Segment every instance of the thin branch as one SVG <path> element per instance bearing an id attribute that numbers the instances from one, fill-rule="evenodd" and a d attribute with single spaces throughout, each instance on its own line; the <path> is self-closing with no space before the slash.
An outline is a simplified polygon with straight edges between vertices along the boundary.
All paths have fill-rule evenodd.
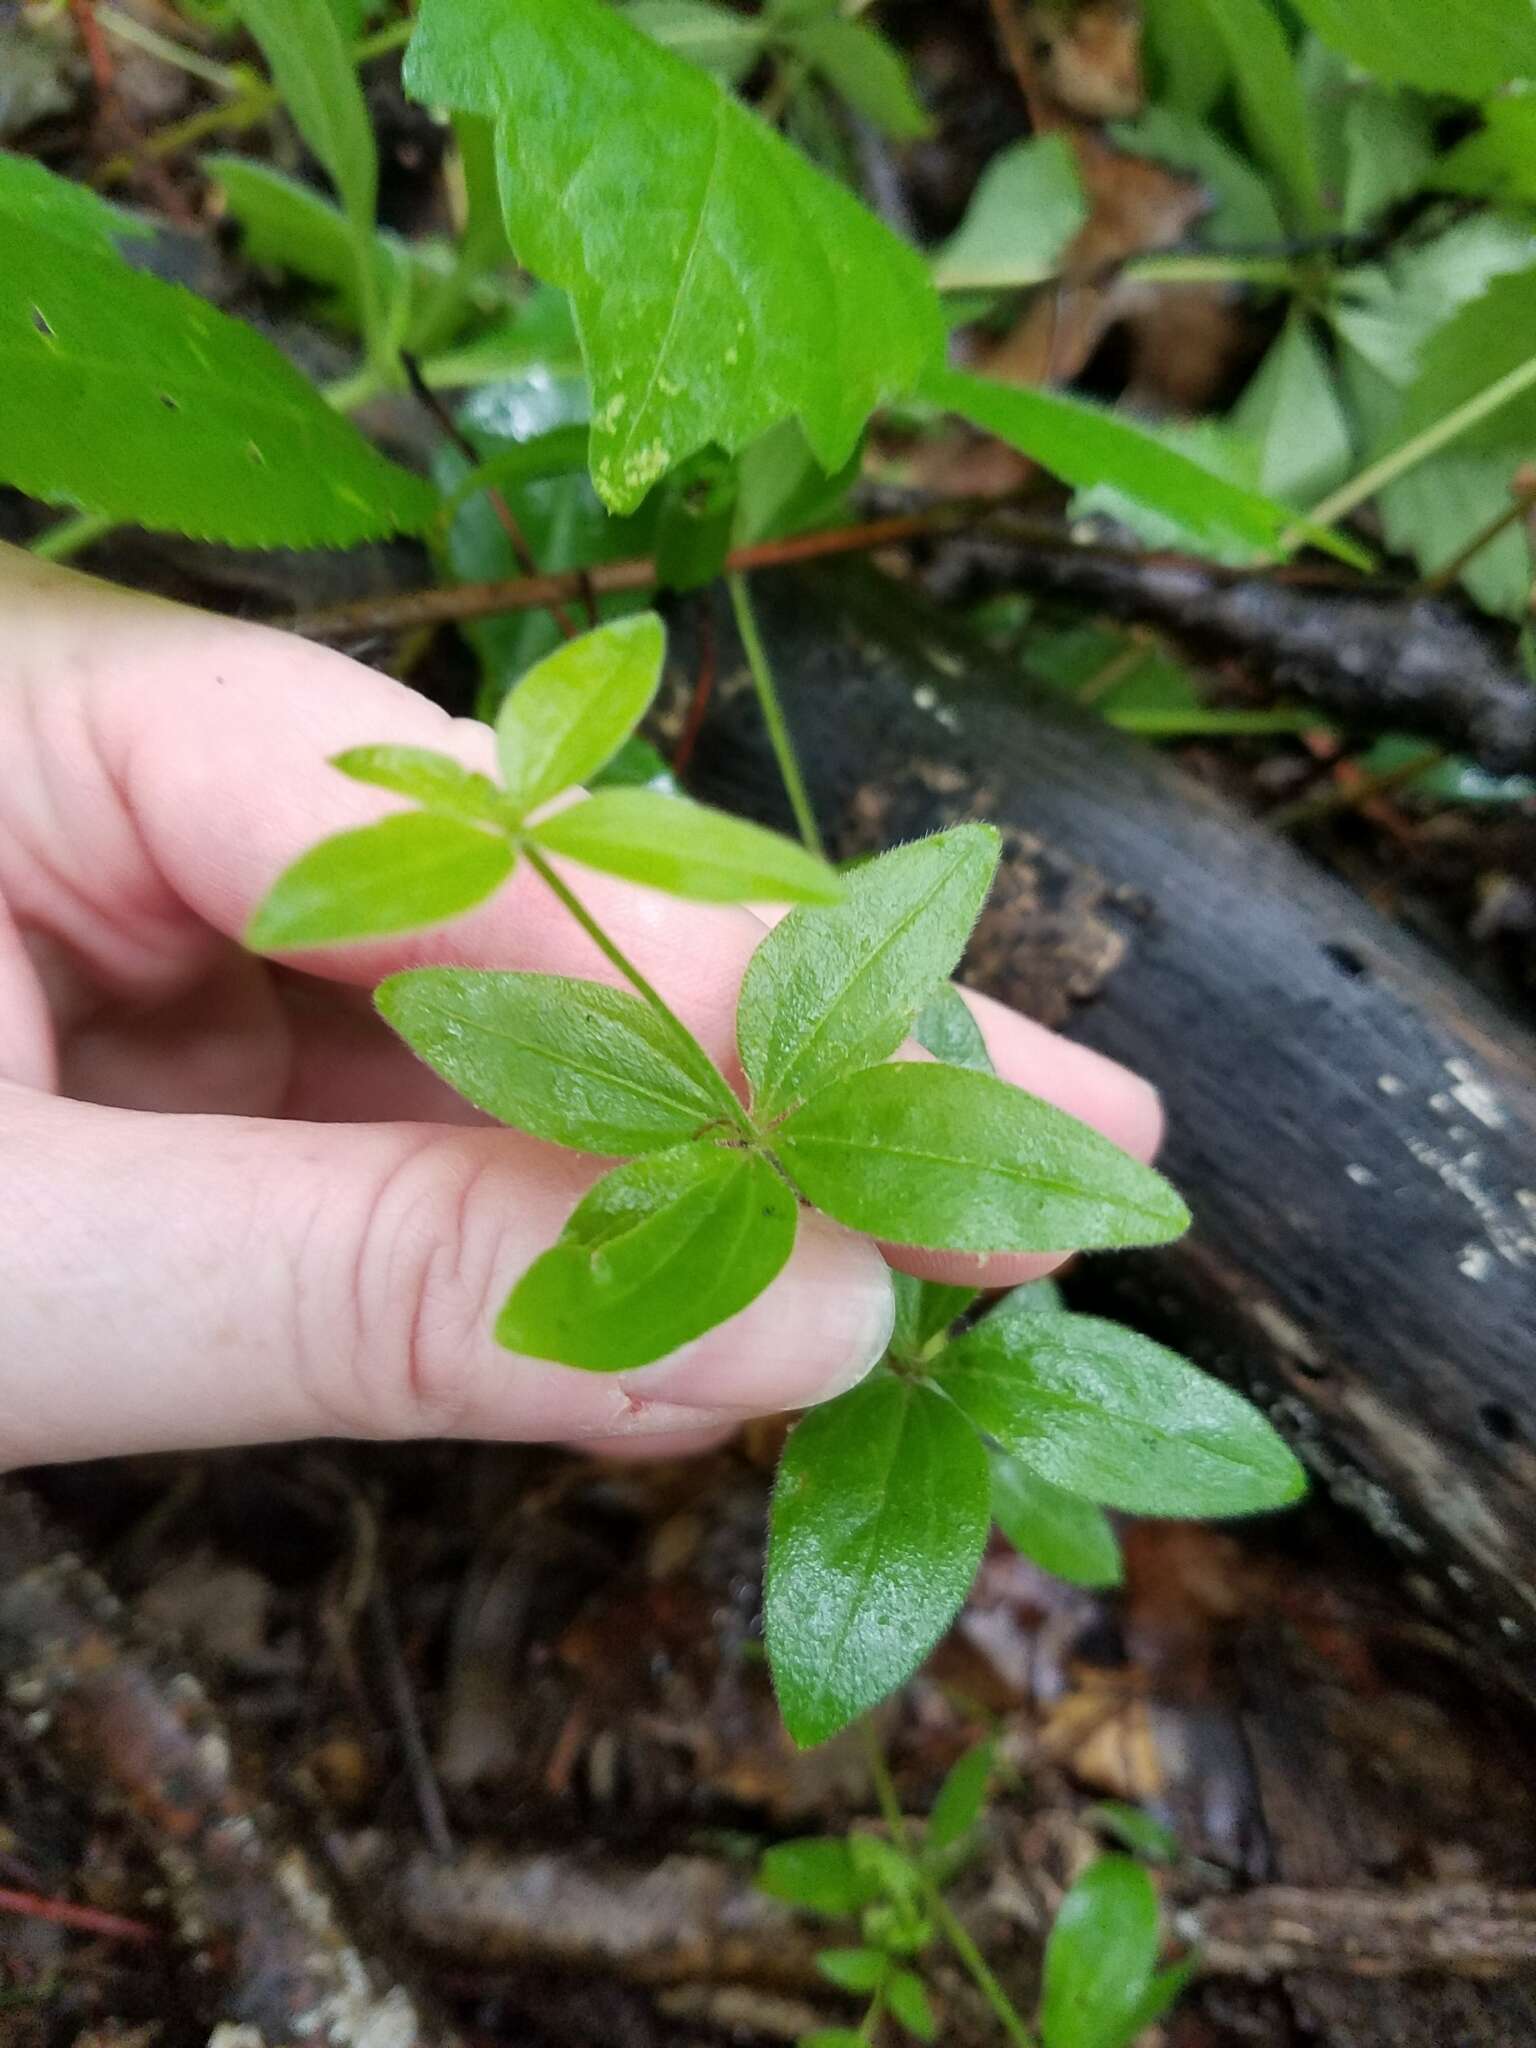
<path id="1" fill-rule="evenodd" d="M 657 584 L 656 563 L 649 557 L 599 564 L 587 569 L 430 589 L 334 606 L 271 622 L 310 638 L 336 638 L 408 629 L 430 623 L 461 622 L 512 612 L 544 608 L 579 597 L 588 586 L 595 597 L 646 590 Z M 963 526 L 984 516 L 986 508 L 970 503 L 916 514 L 884 518 L 856 526 L 755 543 L 734 550 L 724 559 L 727 572 L 777 567 L 837 555 L 863 552 Z"/>
<path id="2" fill-rule="evenodd" d="M 731 605 L 771 746 L 802 841 L 812 854 L 825 859 L 825 849 L 758 626 L 744 575 L 732 571 L 726 579 Z"/>

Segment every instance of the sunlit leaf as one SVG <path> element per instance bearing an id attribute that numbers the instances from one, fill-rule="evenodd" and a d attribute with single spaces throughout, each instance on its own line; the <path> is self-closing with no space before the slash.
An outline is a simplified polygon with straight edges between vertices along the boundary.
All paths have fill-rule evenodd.
<path id="1" fill-rule="evenodd" d="M 413 810 L 322 840 L 284 871 L 252 918 L 245 934 L 246 944 L 258 951 L 283 952 L 398 933 L 439 924 L 459 915 L 491 895 L 512 871 L 515 856 L 506 841 L 449 816 Z"/>
<path id="2" fill-rule="evenodd" d="M 780 835 L 715 809 L 645 789 L 608 789 L 555 814 L 536 829 L 534 837 L 547 852 L 692 900 L 722 902 L 772 901 L 836 902 L 843 886 L 827 863 Z"/>
<path id="3" fill-rule="evenodd" d="M 497 719 L 497 743 L 509 800 L 523 815 L 591 775 L 613 755 L 645 713 L 659 684 L 666 639 L 659 618 L 648 612 L 612 622 L 561 646 L 527 673 L 508 694 Z"/>

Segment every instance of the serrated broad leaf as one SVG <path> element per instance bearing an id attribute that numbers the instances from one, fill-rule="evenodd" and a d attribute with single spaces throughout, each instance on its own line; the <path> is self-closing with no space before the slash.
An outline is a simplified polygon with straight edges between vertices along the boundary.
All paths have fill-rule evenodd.
<path id="1" fill-rule="evenodd" d="M 928 1848 L 946 1849 L 961 1841 L 977 1824 L 983 1814 L 995 1756 L 995 1745 L 990 1737 L 975 1744 L 951 1767 L 940 1788 L 929 1814 L 925 1838 Z"/>
<path id="2" fill-rule="evenodd" d="M 1010 386 L 958 371 L 936 370 L 924 378 L 923 395 L 1008 443 L 1066 482 L 1083 489 L 1109 485 L 1145 509 L 1169 519 L 1198 543 L 1270 554 L 1280 551 L 1282 537 L 1295 523 L 1295 512 L 1262 495 L 1225 480 L 1148 432 L 1090 402 L 1056 393 Z"/>
<path id="3" fill-rule="evenodd" d="M 1536 12 L 1528 0 L 1295 0 L 1297 11 L 1321 39 L 1365 69 L 1382 78 L 1412 85 L 1426 92 L 1480 99 L 1508 86 L 1512 80 L 1536 77 Z"/>
<path id="4" fill-rule="evenodd" d="M 908 1678 L 951 1622 L 971 1584 L 987 1534 L 988 1494 L 985 1453 L 967 1420 L 937 1393 L 919 1383 L 881 1376 L 805 1416 L 788 1439 L 775 1488 L 764 1590 L 765 1634 L 778 1701 L 791 1735 L 802 1747 L 826 1740 Z"/>
<path id="5" fill-rule="evenodd" d="M 987 1073 L 996 1073 L 985 1040 L 972 1010 L 952 983 L 944 983 L 933 993 L 912 1025 L 912 1035 L 923 1048 L 945 1063 Z"/>
<path id="6" fill-rule="evenodd" d="M 902 1062 L 863 1070 L 815 1096 L 772 1133 L 773 1148 L 806 1198 L 842 1223 L 890 1241 L 956 1251 L 1059 1251 L 1163 1243 L 1188 1227 L 1188 1209 L 1164 1179 L 1069 1114 L 992 1076 L 946 1066 Z"/>
<path id="7" fill-rule="evenodd" d="M 879 1950 L 861 1947 L 820 1950 L 815 1959 L 816 1967 L 827 1979 L 841 1988 L 857 1993 L 871 1994 L 885 1978 L 890 1968 L 889 1959 Z"/>
<path id="8" fill-rule="evenodd" d="M 878 1880 L 855 1862 L 846 1838 L 798 1838 L 774 1845 L 764 1852 L 758 1865 L 757 1884 L 769 1895 L 829 1917 L 854 1914 L 882 1894 Z"/>
<path id="9" fill-rule="evenodd" d="M 1049 1482 L 1077 1495 L 1127 1512 L 1177 1516 L 1232 1516 L 1285 1506 L 1299 1497 L 1306 1483 L 1299 1464 L 1263 1415 L 1236 1393 L 1145 1336 L 1093 1316 L 1002 1313 L 986 1318 L 949 1347 L 935 1364 L 936 1376 L 976 1426 Z"/>
<path id="10" fill-rule="evenodd" d="M 937 2022 L 922 1980 L 912 1970 L 898 1969 L 893 1971 L 886 1986 L 887 2004 L 894 2018 L 910 2033 L 926 2043 L 934 2041 L 937 2034 Z"/>
<path id="11" fill-rule="evenodd" d="M 749 1305 L 773 1280 L 791 1255 L 798 1214 L 793 1196 L 761 1155 L 707 1144 L 690 1144 L 638 1158 L 604 1176 L 577 1207 L 556 1245 L 534 1262 L 514 1288 L 496 1324 L 497 1339 L 508 1348 L 586 1370 L 619 1371 L 651 1363 L 722 1323 Z"/>
<path id="12" fill-rule="evenodd" d="M 105 200 L 88 187 L 56 175 L 31 158 L 0 149 L 0 214 L 19 224 L 51 235 L 56 240 L 108 253 L 119 240 L 148 237 L 153 232 L 149 224 Z"/>
<path id="13" fill-rule="evenodd" d="M 1064 136 L 1051 133 L 1002 151 L 987 164 L 959 229 L 937 253 L 932 264 L 935 283 L 943 290 L 981 290 L 1019 288 L 1054 276 L 1064 250 L 1089 216 L 1075 156 Z"/>
<path id="14" fill-rule="evenodd" d="M 0 477 L 34 496 L 159 530 L 250 546 L 332 546 L 425 526 L 437 502 L 428 486 L 375 451 L 262 336 L 186 291 L 0 210 Z"/>
<path id="15" fill-rule="evenodd" d="M 919 257 L 710 78 L 649 39 L 601 0 L 425 0 L 407 60 L 407 86 L 417 98 L 497 118 L 509 236 L 521 262 L 571 293 L 593 393 L 592 476 L 613 511 L 631 510 L 664 472 L 710 442 L 733 454 L 783 419 L 797 415 L 823 468 L 838 468 L 876 407 L 908 389 L 943 346 L 938 305 Z"/>
<path id="16" fill-rule="evenodd" d="M 509 691 L 496 722 L 497 745 L 509 800 L 522 815 L 596 772 L 618 749 L 647 710 L 659 684 L 665 649 L 665 631 L 654 613 L 644 612 L 603 625 L 565 644 L 539 662 Z"/>
<path id="17" fill-rule="evenodd" d="M 836 902 L 843 888 L 836 873 L 823 861 L 781 835 L 713 808 L 645 789 L 614 788 L 562 810 L 535 828 L 532 836 L 545 851 L 689 900 L 731 903 L 753 901 Z"/>
<path id="18" fill-rule="evenodd" d="M 985 899 L 998 860 L 999 838 L 993 827 L 971 824 L 895 849 L 848 875 L 841 904 L 793 912 L 757 947 L 743 979 L 737 1014 L 738 1045 L 759 1116 L 769 1118 L 839 1078 L 887 1056 L 897 1048 L 932 991 L 954 969 Z"/>
<path id="19" fill-rule="evenodd" d="M 687 1141 L 734 1110 L 734 1099 L 701 1050 L 685 1065 L 679 1041 L 649 1006 L 634 995 L 595 983 L 546 975 L 436 967 L 398 973 L 381 984 L 375 998 L 382 1016 L 421 1059 L 478 1109 L 531 1135 L 586 1152 L 619 1156 L 662 1150 Z"/>
<path id="20" fill-rule="evenodd" d="M 280 876 L 248 924 L 244 942 L 254 950 L 281 953 L 421 929 L 443 923 L 480 903 L 505 881 L 514 866 L 514 852 L 506 842 L 457 819 L 426 812 L 407 812 L 323 840 L 306 852 Z"/>
<path id="21" fill-rule="evenodd" d="M 991 1454 L 993 1520 L 1014 1548 L 1044 1569 L 1070 1583 L 1092 1588 L 1105 1588 L 1120 1584 L 1123 1574 L 1119 1545 L 1104 1510 L 1093 1503 L 1062 1491 L 1011 1454 L 994 1448 Z"/>
<path id="22" fill-rule="evenodd" d="M 1104 1856 L 1089 1866 L 1063 1899 L 1045 1947 L 1040 2025 L 1042 2048 L 1127 2048 L 1141 2022 L 1138 2014 L 1157 1960 L 1159 1941 L 1159 1910 L 1155 1885 L 1141 1865 L 1121 1856 Z"/>
<path id="23" fill-rule="evenodd" d="M 499 824 L 505 822 L 506 805 L 500 792 L 488 777 L 465 768 L 456 759 L 430 749 L 382 743 L 349 749 L 331 759 L 331 765 L 353 780 L 412 798 L 425 808 L 473 822 Z"/>
<path id="24" fill-rule="evenodd" d="M 916 1360 L 934 1338 L 946 1330 L 976 1299 L 978 1290 L 923 1280 L 900 1272 L 892 1272 L 895 1301 L 895 1321 L 890 1346 L 891 1354 L 904 1360 Z"/>

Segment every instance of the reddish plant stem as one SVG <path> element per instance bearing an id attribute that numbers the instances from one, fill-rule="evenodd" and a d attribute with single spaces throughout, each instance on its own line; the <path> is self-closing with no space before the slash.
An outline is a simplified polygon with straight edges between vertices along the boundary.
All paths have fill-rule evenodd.
<path id="1" fill-rule="evenodd" d="M 689 766 L 712 698 L 718 670 L 718 650 L 713 614 L 706 604 L 699 607 L 699 666 L 682 731 L 675 747 L 671 764 L 674 774 L 682 778 Z"/>
<path id="2" fill-rule="evenodd" d="M 633 558 L 580 570 L 440 588 L 338 605 L 276 621 L 307 637 L 324 638 L 406 629 L 425 624 L 465 621 L 501 613 L 548 607 L 591 592 L 593 597 L 649 589 L 657 582 L 656 564 L 649 558 Z M 733 550 L 722 565 L 727 571 L 769 568 L 842 554 L 864 552 L 951 528 L 982 515 L 977 507 L 947 507 L 924 513 L 891 517 L 857 526 L 756 543 Z"/>
<path id="3" fill-rule="evenodd" d="M 76 1932 L 142 1944 L 157 1943 L 162 1938 L 158 1930 L 147 1923 L 96 1908 L 18 1890 L 0 1887 L 0 1912 L 57 1924 Z"/>

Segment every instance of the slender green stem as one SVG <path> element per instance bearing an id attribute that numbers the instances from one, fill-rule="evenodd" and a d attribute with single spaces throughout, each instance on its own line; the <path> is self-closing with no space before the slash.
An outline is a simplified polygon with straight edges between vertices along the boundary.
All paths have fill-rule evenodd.
<path id="1" fill-rule="evenodd" d="M 1353 512 L 1356 508 L 1509 403 L 1536 385 L 1536 353 L 1529 359 L 1378 460 L 1315 505 L 1303 521 L 1282 537 L 1282 546 L 1295 545 L 1304 535 L 1306 527 L 1329 525 Z"/>
<path id="2" fill-rule="evenodd" d="M 1238 283 L 1272 286 L 1281 289 L 1297 289 L 1300 282 L 1300 268 L 1294 260 L 1282 257 L 1200 254 L 1196 255 L 1146 255 L 1126 262 L 1119 273 L 1125 278 L 1165 285 L 1182 284 Z"/>
<path id="3" fill-rule="evenodd" d="M 886 1993 L 882 1984 L 873 1994 L 858 2030 L 859 2039 L 866 2043 L 873 2043 L 884 2010 Z"/>
<path id="4" fill-rule="evenodd" d="M 1003 1988 L 919 1856 L 914 1854 L 896 1790 L 874 1729 L 867 1718 L 859 1724 L 880 1810 L 898 1847 L 909 1855 L 930 1913 L 980 1991 L 1014 2048 L 1036 2048 L 1036 2043 Z"/>
<path id="5" fill-rule="evenodd" d="M 415 17 L 408 16 L 383 27 L 355 43 L 351 53 L 354 65 L 359 66 L 404 46 L 415 29 Z"/>
<path id="6" fill-rule="evenodd" d="M 211 59 L 161 34 L 104 0 L 98 0 L 94 10 L 97 22 L 113 36 L 225 94 L 238 95 L 246 88 L 249 74 Z"/>
<path id="7" fill-rule="evenodd" d="M 814 855 L 825 858 L 825 850 L 785 719 L 744 576 L 739 572 L 731 572 L 726 581 L 738 629 L 771 744 L 803 843 Z"/>
<path id="8" fill-rule="evenodd" d="M 734 1129 L 743 1137 L 752 1135 L 742 1106 L 707 1053 L 651 983 L 600 926 L 535 844 L 523 837 L 520 848 L 532 868 L 594 944 L 663 1023 L 672 1038 L 685 1053 L 688 1072 L 709 1075 L 723 1113 L 728 1114 Z"/>
<path id="9" fill-rule="evenodd" d="M 118 522 L 107 515 L 91 512 L 81 512 L 64 517 L 29 544 L 29 551 L 40 560 L 65 561 L 111 530 Z"/>

